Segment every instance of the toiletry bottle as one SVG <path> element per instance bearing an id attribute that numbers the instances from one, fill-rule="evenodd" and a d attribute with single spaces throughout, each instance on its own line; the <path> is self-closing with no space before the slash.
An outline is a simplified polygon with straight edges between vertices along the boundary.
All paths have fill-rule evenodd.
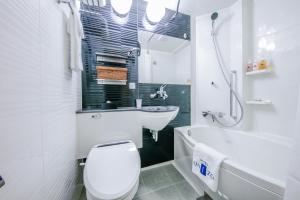
<path id="1" fill-rule="evenodd" d="M 258 64 L 257 60 L 254 60 L 253 65 L 253 71 L 259 70 L 258 69 Z"/>
<path id="2" fill-rule="evenodd" d="M 247 68 L 246 71 L 249 72 L 253 71 L 253 64 L 251 60 L 249 59 L 247 64 Z"/>
<path id="3" fill-rule="evenodd" d="M 268 65 L 268 61 L 265 59 L 261 59 L 259 63 L 258 64 L 258 68 L 259 70 L 263 70 L 267 69 Z"/>

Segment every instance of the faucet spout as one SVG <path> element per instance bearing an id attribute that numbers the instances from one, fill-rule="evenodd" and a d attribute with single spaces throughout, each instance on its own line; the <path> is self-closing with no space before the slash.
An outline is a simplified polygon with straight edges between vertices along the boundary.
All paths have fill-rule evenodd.
<path id="1" fill-rule="evenodd" d="M 150 97 L 151 99 L 160 98 L 164 100 L 166 100 L 168 97 L 167 92 L 164 90 L 167 85 L 168 84 L 164 84 L 162 85 L 161 85 L 159 89 L 157 88 L 156 92 L 152 94 L 150 94 Z"/>

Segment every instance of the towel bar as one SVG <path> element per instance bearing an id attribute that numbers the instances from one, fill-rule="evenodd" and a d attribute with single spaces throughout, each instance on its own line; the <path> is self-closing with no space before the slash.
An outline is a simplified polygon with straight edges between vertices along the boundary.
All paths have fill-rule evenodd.
<path id="1" fill-rule="evenodd" d="M 74 12 L 73 8 L 71 4 L 71 0 L 59 0 L 57 1 L 59 5 L 60 4 L 63 3 L 68 4 L 68 5 L 70 9 L 72 14 L 74 14 Z"/>

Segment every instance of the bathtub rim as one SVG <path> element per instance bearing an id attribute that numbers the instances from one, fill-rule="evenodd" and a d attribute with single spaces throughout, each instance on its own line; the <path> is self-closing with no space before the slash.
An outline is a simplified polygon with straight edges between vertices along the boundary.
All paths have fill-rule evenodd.
<path id="1" fill-rule="evenodd" d="M 262 173 L 252 169 L 244 166 L 230 159 L 226 159 L 221 166 L 222 169 L 229 171 L 235 175 L 259 187 L 277 195 L 284 196 L 286 184 L 284 181 L 273 178 L 266 175 Z M 174 133 L 178 132 L 180 137 L 192 150 L 196 142 L 193 138 L 188 135 L 188 130 L 196 128 L 216 128 L 204 125 L 197 125 L 195 126 L 191 126 L 179 127 L 174 129 Z M 258 138 L 275 142 L 288 147 L 289 149 L 291 146 L 291 140 L 286 138 L 282 139 L 279 135 L 271 139 L 267 137 L 270 134 L 264 134 L 260 135 L 254 134 L 252 136 Z M 237 133 L 247 135 L 251 134 L 253 132 L 247 133 L 242 131 L 223 129 L 223 130 L 232 132 L 233 133 Z"/>

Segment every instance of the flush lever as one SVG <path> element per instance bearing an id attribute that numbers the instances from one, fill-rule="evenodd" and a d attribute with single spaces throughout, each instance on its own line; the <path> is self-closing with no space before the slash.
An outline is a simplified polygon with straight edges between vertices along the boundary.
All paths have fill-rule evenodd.
<path id="1" fill-rule="evenodd" d="M 5 182 L 3 178 L 2 177 L 1 175 L 0 177 L 0 188 L 4 186 L 5 184 Z"/>

